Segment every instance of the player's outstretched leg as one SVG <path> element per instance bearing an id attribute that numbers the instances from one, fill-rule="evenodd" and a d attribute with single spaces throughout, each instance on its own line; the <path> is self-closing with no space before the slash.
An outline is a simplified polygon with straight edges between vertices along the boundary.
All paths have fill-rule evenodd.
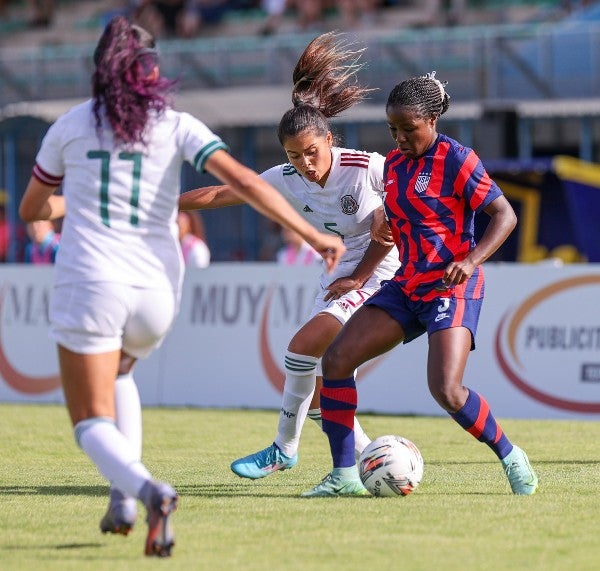
<path id="1" fill-rule="evenodd" d="M 357 466 L 339 468 L 334 468 L 318 485 L 307 491 L 302 493 L 300 497 L 339 497 L 348 496 L 352 497 L 363 496 L 370 496 L 370 494 L 363 484 L 359 476 Z"/>
<path id="2" fill-rule="evenodd" d="M 109 504 L 107 511 L 100 523 L 100 528 L 103 533 L 110 533 L 115 534 L 128 535 L 137 520 L 137 511 L 136 498 L 129 497 L 119 490 L 115 488 L 111 487 L 110 491 Z"/>
<path id="3" fill-rule="evenodd" d="M 517 446 L 513 444 L 513 449 L 501 462 L 510 484 L 513 493 L 517 495 L 530 495 L 534 494 L 538 486 L 538 477 L 533 469 L 525 452 Z"/>
<path id="4" fill-rule="evenodd" d="M 530 464 L 525 452 L 513 444 L 504 433 L 501 426 L 495 419 L 485 398 L 470 388 L 467 400 L 461 409 L 455 413 L 451 414 L 452 418 L 467 431 L 480 441 L 486 443 L 500 459 L 514 494 L 523 495 L 530 495 L 536 492 L 538 484 L 538 478 Z"/>
<path id="5" fill-rule="evenodd" d="M 171 514 L 177 509 L 178 496 L 174 489 L 167 483 L 150 480 L 144 484 L 139 494 L 140 500 L 146 505 L 148 530 L 145 547 L 145 555 L 163 557 L 169 557 L 175 542 L 170 519 Z"/>
<path id="6" fill-rule="evenodd" d="M 257 479 L 265 477 L 277 471 L 290 469 L 295 466 L 298 460 L 298 455 L 297 453 L 290 457 L 284 455 L 274 442 L 273 444 L 262 450 L 239 459 L 235 460 L 230 466 L 232 471 L 239 476 L 244 478 Z"/>

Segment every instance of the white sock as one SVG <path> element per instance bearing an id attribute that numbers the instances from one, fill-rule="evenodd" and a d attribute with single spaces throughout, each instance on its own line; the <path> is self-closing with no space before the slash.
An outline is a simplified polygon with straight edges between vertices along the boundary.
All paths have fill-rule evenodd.
<path id="1" fill-rule="evenodd" d="M 76 441 L 82 449 L 96 465 L 101 474 L 106 478 L 117 488 L 130 496 L 137 497 L 143 485 L 152 478 L 126 438 L 117 428 L 115 424 L 111 419 L 104 417 L 94 417 L 78 422 L 74 428 Z"/>
<path id="2" fill-rule="evenodd" d="M 142 414 L 141 403 L 138 389 L 133 377 L 133 370 L 128 373 L 117 376 L 115 384 L 115 417 L 116 425 L 119 430 L 127 439 L 140 460 L 142 456 Z M 118 490 L 125 496 L 124 501 L 130 502 L 135 506 L 135 497 L 128 497 L 122 490 Z"/>
<path id="3" fill-rule="evenodd" d="M 365 449 L 368 444 L 370 444 L 371 440 L 365 432 L 359 422 L 356 416 L 354 418 L 355 449 L 355 450 L 359 455 Z"/>
<path id="4" fill-rule="evenodd" d="M 315 388 L 316 380 L 316 366 L 318 359 L 315 357 L 297 354 L 287 351 L 285 357 L 285 366 L 286 376 L 281 410 L 280 411 L 277 436 L 274 442 L 286 456 L 293 456 L 297 453 L 301 432 Z"/>
<path id="5" fill-rule="evenodd" d="M 309 419 L 313 420 L 322 430 L 322 420 L 321 411 L 320 407 L 315 409 L 309 409 L 307 415 Z"/>
<path id="6" fill-rule="evenodd" d="M 364 431 L 355 415 L 354 420 L 355 444 L 355 449 L 358 454 L 362 453 L 363 449 L 372 441 Z M 307 416 L 317 424 L 322 429 L 322 420 L 320 407 L 318 409 L 309 409 Z"/>
<path id="7" fill-rule="evenodd" d="M 141 460 L 142 454 L 142 411 L 139 393 L 131 371 L 129 373 L 118 376 L 115 383 L 115 415 L 116 425 L 120 432 L 126 437 L 133 449 L 138 455 L 138 459 Z"/>

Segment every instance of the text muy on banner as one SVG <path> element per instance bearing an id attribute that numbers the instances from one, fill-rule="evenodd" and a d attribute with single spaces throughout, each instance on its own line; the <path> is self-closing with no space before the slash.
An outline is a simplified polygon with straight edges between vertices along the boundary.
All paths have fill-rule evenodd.
<path id="1" fill-rule="evenodd" d="M 137 364 L 136 377 L 144 405 L 223 407 L 279 408 L 283 378 L 282 356 L 292 335 L 308 316 L 317 290 L 315 268 L 285 268 L 269 263 L 218 263 L 205 270 L 191 270 L 186 277 L 180 314 L 164 344 L 148 359 Z M 484 393 L 498 416 L 528 418 L 599 418 L 600 407 L 600 265 L 576 265 L 557 267 L 542 265 L 486 264 L 486 296 L 477 336 L 477 349 L 470 356 L 464 383 Z M 48 303 L 52 290 L 52 268 L 8 264 L 0 269 L 0 402 L 62 402 L 55 347 L 48 336 Z M 365 365 L 359 373 L 359 410 L 395 414 L 443 414 L 429 394 L 425 378 L 427 339 L 422 337 Z"/>

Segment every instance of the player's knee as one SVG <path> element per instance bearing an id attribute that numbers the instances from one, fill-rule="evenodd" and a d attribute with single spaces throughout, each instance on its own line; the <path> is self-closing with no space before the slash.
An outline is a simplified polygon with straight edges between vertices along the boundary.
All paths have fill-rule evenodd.
<path id="1" fill-rule="evenodd" d="M 453 413 L 458 411 L 464 403 L 463 387 L 459 384 L 451 383 L 442 383 L 438 384 L 434 383 L 430 385 L 430 391 L 435 400 L 443 409 L 449 413 Z"/>
<path id="2" fill-rule="evenodd" d="M 322 358 L 322 366 L 323 376 L 327 378 L 344 378 L 352 374 L 355 367 L 347 365 L 344 353 L 338 349 L 335 345 L 331 345 L 326 351 Z M 346 374 L 347 370 L 351 373 Z"/>

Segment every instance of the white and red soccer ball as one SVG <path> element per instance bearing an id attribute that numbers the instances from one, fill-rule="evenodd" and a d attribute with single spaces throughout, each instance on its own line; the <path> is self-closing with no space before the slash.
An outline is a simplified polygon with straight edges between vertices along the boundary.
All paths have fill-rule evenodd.
<path id="1" fill-rule="evenodd" d="M 364 449 L 359 458 L 358 465 L 360 476 L 364 485 L 373 496 L 384 497 L 405 496 L 411 493 L 420 484 L 424 470 L 424 463 L 420 451 L 414 443 L 407 439 L 397 435 L 385 435 L 375 439 Z"/>

